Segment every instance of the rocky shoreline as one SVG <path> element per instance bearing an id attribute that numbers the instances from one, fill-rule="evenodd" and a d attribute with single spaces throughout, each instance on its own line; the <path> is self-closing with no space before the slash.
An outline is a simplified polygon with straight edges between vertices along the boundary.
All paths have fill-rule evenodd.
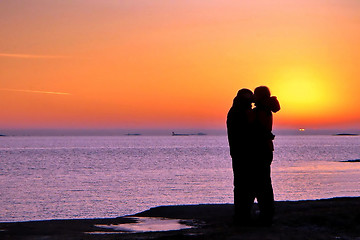
<path id="1" fill-rule="evenodd" d="M 55 220 L 5 223 L 0 223 L 0 239 L 117 239 L 229 239 L 233 240 L 240 239 L 360 239 L 360 197 L 345 197 L 338 198 L 303 201 L 288 201 L 276 202 L 276 214 L 273 226 L 269 227 L 250 226 L 244 227 L 235 226 L 232 221 L 233 209 L 233 204 L 213 204 L 166 206 L 157 207 L 131 216 L 126 216 L 117 218 L 99 219 Z M 177 219 L 184 226 L 189 226 L 184 229 L 161 231 L 129 231 L 124 228 L 115 228 L 111 226 L 123 226 L 137 222 L 144 217 L 152 217 L 172 219 Z"/>

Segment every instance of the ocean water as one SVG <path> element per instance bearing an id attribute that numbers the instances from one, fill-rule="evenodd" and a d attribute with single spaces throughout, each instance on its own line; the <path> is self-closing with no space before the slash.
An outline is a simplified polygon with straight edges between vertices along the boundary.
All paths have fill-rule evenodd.
<path id="1" fill-rule="evenodd" d="M 233 196 L 231 160 L 226 136 L 93 136 L 61 137 L 0 137 L 0 222 L 54 219 L 92 218 L 115 217 L 136 213 L 160 205 L 216 203 L 233 203 Z M 360 136 L 297 136 L 276 136 L 274 158 L 272 166 L 272 178 L 276 200 L 301 200 L 360 195 L 360 162 L 342 162 L 349 160 L 360 159 Z"/>

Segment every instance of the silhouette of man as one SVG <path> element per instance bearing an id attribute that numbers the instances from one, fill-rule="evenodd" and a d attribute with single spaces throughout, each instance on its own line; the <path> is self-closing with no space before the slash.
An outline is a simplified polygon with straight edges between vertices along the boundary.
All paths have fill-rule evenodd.
<path id="1" fill-rule="evenodd" d="M 273 140 L 275 136 L 272 133 L 272 127 L 273 119 L 272 112 L 276 112 L 280 110 L 280 105 L 275 96 L 271 97 L 270 90 L 264 86 L 259 86 L 254 91 L 254 97 L 255 107 L 253 111 L 255 119 L 254 122 L 254 150 L 253 159 L 256 165 L 254 188 L 259 207 L 260 213 L 259 219 L 261 224 L 266 225 L 271 225 L 274 213 L 274 198 L 271 177 L 271 168 L 270 168 L 273 158 L 273 150 L 274 152 Z"/>
<path id="2" fill-rule="evenodd" d="M 254 182 L 252 179 L 253 175 L 252 156 L 252 125 L 253 120 L 252 113 L 253 92 L 248 89 L 240 89 L 233 101 L 233 104 L 228 113 L 227 118 L 227 131 L 230 150 L 230 154 L 232 158 L 232 162 L 234 177 L 234 197 L 235 215 L 234 217 L 235 223 L 244 225 L 249 223 L 251 216 L 251 210 L 254 199 L 254 191 L 252 183 Z"/>

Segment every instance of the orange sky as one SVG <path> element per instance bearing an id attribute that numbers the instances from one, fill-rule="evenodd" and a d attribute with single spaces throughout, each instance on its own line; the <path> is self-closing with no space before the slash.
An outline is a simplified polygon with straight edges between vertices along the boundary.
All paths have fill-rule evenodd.
<path id="1" fill-rule="evenodd" d="M 360 0 L 288 1 L 251 1 L 183 0 L 179 1 L 107 0 L 102 1 L 92 0 L 1 0 L 0 5 L 0 103 L 1 111 L 0 128 L 56 127 L 181 128 L 225 128 L 226 114 L 238 89 L 245 87 L 252 89 L 259 85 L 267 85 L 278 98 L 283 109 L 275 115 L 275 128 L 360 128 L 360 93 Z"/>

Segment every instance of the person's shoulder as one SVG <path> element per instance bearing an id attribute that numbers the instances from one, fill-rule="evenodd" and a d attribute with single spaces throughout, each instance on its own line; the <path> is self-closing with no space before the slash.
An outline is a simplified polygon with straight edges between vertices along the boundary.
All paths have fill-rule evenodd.
<path id="1" fill-rule="evenodd" d="M 227 118 L 228 117 L 234 114 L 234 107 L 231 107 L 228 112 L 227 114 Z"/>
<path id="2" fill-rule="evenodd" d="M 231 122 L 235 121 L 236 115 L 237 115 L 235 110 L 232 106 L 232 108 L 230 108 L 227 114 L 227 123 L 231 123 Z"/>

